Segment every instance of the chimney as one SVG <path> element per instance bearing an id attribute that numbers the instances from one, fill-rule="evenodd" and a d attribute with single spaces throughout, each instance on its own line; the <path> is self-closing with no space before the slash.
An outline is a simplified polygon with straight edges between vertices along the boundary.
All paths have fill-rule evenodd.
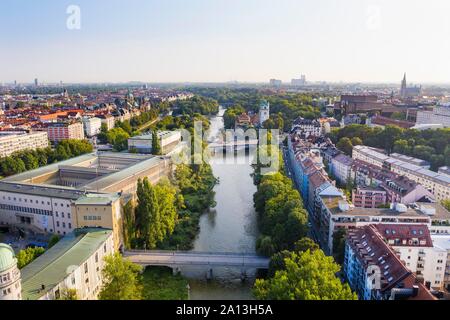
<path id="1" fill-rule="evenodd" d="M 419 291 L 419 287 L 418 285 L 414 285 L 413 288 L 413 290 L 412 297 L 416 297 L 417 296 Z"/>

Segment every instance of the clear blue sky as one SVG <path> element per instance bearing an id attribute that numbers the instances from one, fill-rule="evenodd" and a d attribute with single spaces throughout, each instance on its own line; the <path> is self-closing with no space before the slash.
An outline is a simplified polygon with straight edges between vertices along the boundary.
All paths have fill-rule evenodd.
<path id="1" fill-rule="evenodd" d="M 391 81 L 399 82 L 405 70 L 412 82 L 450 82 L 450 1 L 444 0 L 192 0 L 0 0 L 0 82 L 30 82 L 36 77 L 45 82 L 104 82 L 140 81 L 157 82 L 208 81 L 268 81 L 271 77 L 288 81 L 305 73 L 310 80 L 378 82 Z M 73 3 L 81 8 L 81 30 L 68 30 L 66 9 Z"/>

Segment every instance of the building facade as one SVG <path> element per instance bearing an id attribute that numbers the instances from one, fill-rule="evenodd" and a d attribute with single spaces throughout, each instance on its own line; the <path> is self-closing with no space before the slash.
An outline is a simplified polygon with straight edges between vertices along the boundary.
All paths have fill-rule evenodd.
<path id="1" fill-rule="evenodd" d="M 99 134 L 101 129 L 101 125 L 102 123 L 101 119 L 94 117 L 89 118 L 85 117 L 84 117 L 82 121 L 83 123 L 85 133 L 87 137 L 93 137 Z"/>
<path id="2" fill-rule="evenodd" d="M 70 139 L 81 140 L 85 139 L 84 128 L 83 124 L 80 122 L 74 122 L 70 123 L 58 123 L 50 124 L 47 128 L 48 137 L 50 141 L 56 143 L 63 140 Z"/>
<path id="3" fill-rule="evenodd" d="M 21 273 L 17 266 L 17 260 L 15 256 L 14 250 L 8 245 L 0 243 L 0 300 L 19 300 L 22 298 L 21 291 Z"/>
<path id="4" fill-rule="evenodd" d="M 14 153 L 19 151 L 26 150 L 34 150 L 40 148 L 47 148 L 49 145 L 49 141 L 48 134 L 45 132 L 19 133 L 21 132 L 0 132 L 0 157 L 4 157 L 9 156 Z"/>

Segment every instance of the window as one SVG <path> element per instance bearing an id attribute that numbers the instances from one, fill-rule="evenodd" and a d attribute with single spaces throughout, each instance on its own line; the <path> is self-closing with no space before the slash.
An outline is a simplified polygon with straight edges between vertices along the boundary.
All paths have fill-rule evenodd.
<path id="1" fill-rule="evenodd" d="M 61 214 L 62 219 L 63 218 L 65 218 L 65 216 L 63 212 Z"/>
<path id="2" fill-rule="evenodd" d="M 72 227 L 71 223 L 68 223 L 68 228 L 71 229 L 72 229 Z"/>
<path id="3" fill-rule="evenodd" d="M 84 265 L 84 270 L 85 274 L 88 273 L 88 266 L 86 262 Z"/>
<path id="4" fill-rule="evenodd" d="M 60 224 L 58 220 L 56 223 L 57 227 L 60 227 Z"/>

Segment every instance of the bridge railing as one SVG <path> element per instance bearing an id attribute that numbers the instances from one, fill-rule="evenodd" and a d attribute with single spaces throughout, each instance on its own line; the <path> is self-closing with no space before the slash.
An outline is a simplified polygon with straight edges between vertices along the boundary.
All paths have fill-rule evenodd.
<path id="1" fill-rule="evenodd" d="M 227 256 L 250 257 L 261 258 L 265 258 L 267 257 L 263 256 L 253 253 L 244 253 L 222 252 L 212 252 L 190 251 L 182 251 L 160 250 L 139 250 L 134 249 L 130 250 L 124 250 L 124 253 L 148 254 L 160 254 L 165 255 L 163 254 L 172 255 L 174 254 L 179 255 L 198 255 L 203 256 L 201 255 L 210 256 L 212 255 L 217 256 Z"/>

